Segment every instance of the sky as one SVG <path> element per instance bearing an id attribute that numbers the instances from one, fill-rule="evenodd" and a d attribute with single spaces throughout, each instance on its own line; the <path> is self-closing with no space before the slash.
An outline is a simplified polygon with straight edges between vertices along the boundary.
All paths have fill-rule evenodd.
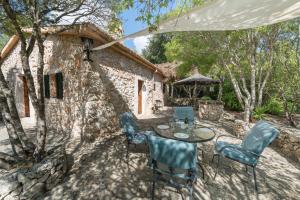
<path id="1" fill-rule="evenodd" d="M 138 12 L 135 8 L 131 8 L 131 9 L 124 11 L 120 16 L 123 23 L 123 28 L 124 34 L 125 36 L 134 33 L 143 29 L 147 27 L 146 23 L 139 21 L 134 20 L 137 18 L 139 13 Z M 146 47 L 148 43 L 148 41 L 151 36 L 143 36 L 145 37 L 140 37 L 130 40 L 126 40 L 124 43 L 125 45 L 140 54 L 141 54 L 142 50 L 142 49 Z M 169 7 L 161 10 L 161 13 L 166 13 L 166 12 L 171 10 L 172 9 L 176 6 L 176 3 L 172 4 L 174 5 L 169 5 Z"/>
<path id="2" fill-rule="evenodd" d="M 148 26 L 144 23 L 139 21 L 135 21 L 135 18 L 139 16 L 138 15 L 137 11 L 133 8 L 128 10 L 127 10 L 121 14 L 121 18 L 123 23 L 123 27 L 124 35 L 128 35 L 132 33 L 136 32 L 143 29 L 144 28 L 145 28 Z M 141 53 L 143 48 L 145 48 L 148 42 L 148 38 L 151 36 L 146 36 L 142 37 L 139 37 L 132 40 L 126 40 L 124 43 L 126 46 L 139 53 L 140 55 Z"/>

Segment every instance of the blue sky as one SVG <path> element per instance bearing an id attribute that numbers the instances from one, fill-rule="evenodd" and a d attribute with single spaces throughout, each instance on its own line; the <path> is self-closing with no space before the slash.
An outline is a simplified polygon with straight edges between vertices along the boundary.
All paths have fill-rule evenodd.
<path id="1" fill-rule="evenodd" d="M 122 20 L 123 24 L 123 27 L 124 35 L 127 35 L 138 31 L 142 29 L 147 27 L 147 25 L 143 22 L 134 20 L 138 17 L 139 13 L 138 12 L 135 8 L 131 8 L 131 9 L 124 11 L 120 16 Z M 142 37 L 136 38 L 132 40 L 126 40 L 124 43 L 126 46 L 139 53 L 141 53 L 141 51 L 147 44 L 149 37 L 150 36 L 146 37 Z M 161 12 L 164 13 L 175 7 L 176 3 L 172 4 L 174 5 L 169 5 L 169 8 L 164 9 L 163 8 Z"/>
<path id="2" fill-rule="evenodd" d="M 125 35 L 127 35 L 138 31 L 142 29 L 147 27 L 145 23 L 139 21 L 135 21 L 135 18 L 139 15 L 133 7 L 132 9 L 128 10 L 121 14 L 121 16 L 123 23 L 123 30 Z M 126 46 L 134 50 L 136 50 L 133 40 L 126 40 L 125 43 Z"/>

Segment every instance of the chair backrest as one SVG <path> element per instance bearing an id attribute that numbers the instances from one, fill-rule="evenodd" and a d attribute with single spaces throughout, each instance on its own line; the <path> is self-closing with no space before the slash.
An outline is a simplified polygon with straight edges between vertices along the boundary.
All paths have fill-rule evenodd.
<path id="1" fill-rule="evenodd" d="M 194 122 L 194 114 L 193 107 L 175 107 L 175 118 L 181 120 L 185 120 L 187 118 L 190 122 Z"/>
<path id="2" fill-rule="evenodd" d="M 126 112 L 122 114 L 121 113 L 120 120 L 120 125 L 123 130 L 124 133 L 128 136 L 129 136 L 137 132 L 138 132 L 138 127 L 134 118 L 133 114 L 130 112 Z"/>
<path id="3" fill-rule="evenodd" d="M 197 159 L 197 149 L 195 144 L 169 139 L 162 138 L 157 136 L 150 135 L 146 138 L 148 138 L 148 142 L 150 153 L 150 158 L 155 161 L 159 163 L 161 163 L 169 167 L 169 168 L 178 169 L 188 170 L 192 169 L 196 169 Z"/>
<path id="4" fill-rule="evenodd" d="M 245 149 L 253 152 L 259 155 L 260 155 L 267 146 L 276 139 L 279 133 L 279 131 L 274 127 L 272 125 L 265 121 L 258 121 L 254 126 L 248 133 L 245 137 L 241 145 Z"/>

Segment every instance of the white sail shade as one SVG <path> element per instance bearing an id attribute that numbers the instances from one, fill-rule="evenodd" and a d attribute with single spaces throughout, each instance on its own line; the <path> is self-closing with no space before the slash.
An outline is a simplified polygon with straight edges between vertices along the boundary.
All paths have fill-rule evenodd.
<path id="1" fill-rule="evenodd" d="M 95 48 L 93 50 L 103 49 L 123 40 L 151 34 L 182 31 L 216 31 L 237 30 L 253 28 L 277 23 L 293 19 L 300 17 L 300 0 L 216 0 L 201 7 L 198 7 L 193 9 L 187 13 L 180 15 L 182 16 L 172 18 L 162 22 L 159 24 L 157 30 L 150 33 L 148 29 L 145 29 L 117 40 L 116 40 Z"/>

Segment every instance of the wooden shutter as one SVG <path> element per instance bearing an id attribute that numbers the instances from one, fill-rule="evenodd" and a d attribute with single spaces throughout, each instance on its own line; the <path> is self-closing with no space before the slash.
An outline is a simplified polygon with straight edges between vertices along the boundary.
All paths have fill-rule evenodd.
<path id="1" fill-rule="evenodd" d="M 50 98 L 50 88 L 49 75 L 44 75 L 44 88 L 45 98 Z"/>
<path id="2" fill-rule="evenodd" d="M 63 99 L 63 77 L 61 72 L 55 74 L 56 80 L 56 90 L 57 98 L 59 99 Z"/>

